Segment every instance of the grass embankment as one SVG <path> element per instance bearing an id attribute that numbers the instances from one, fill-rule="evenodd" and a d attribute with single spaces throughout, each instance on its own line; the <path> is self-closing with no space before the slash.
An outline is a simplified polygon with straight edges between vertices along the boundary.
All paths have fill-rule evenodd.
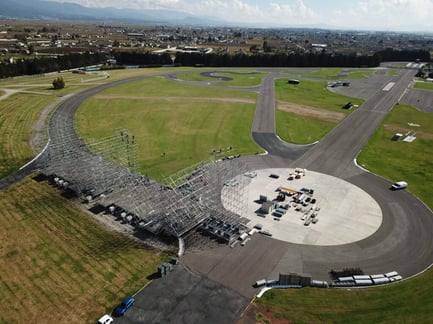
<path id="1" fill-rule="evenodd" d="M 47 96 L 43 96 L 24 94 L 16 94 L 0 101 L 0 179 L 13 172 L 33 158 L 34 155 L 29 145 L 31 133 L 31 129 L 33 125 L 38 119 L 41 113 L 48 104 L 54 99 Z"/>
<path id="2" fill-rule="evenodd" d="M 28 177 L 18 184 L 0 192 L 0 200 L 2 207 L 0 211 L 1 230 L 0 255 L 0 323 L 52 323 L 67 322 L 74 323 L 93 322 L 105 312 L 110 312 L 122 297 L 135 292 L 148 282 L 147 276 L 155 272 L 157 265 L 167 259 L 167 255 L 159 255 L 139 247 L 136 243 L 103 228 L 86 214 L 77 210 L 74 204 L 61 196 L 60 191 L 44 182 L 39 183 Z"/>
<path id="3" fill-rule="evenodd" d="M 276 122 L 277 134 L 284 140 L 291 143 L 304 144 L 308 144 L 319 140 L 335 127 L 340 120 L 352 111 L 343 109 L 342 106 L 349 101 L 356 105 L 362 104 L 363 100 L 352 98 L 328 91 L 324 82 L 302 80 L 298 85 L 288 84 L 286 79 L 278 79 L 275 83 L 275 91 L 277 103 Z M 284 111 L 284 105 L 294 103 L 298 108 L 291 112 Z M 317 109 L 313 114 L 308 107 L 318 108 L 324 111 L 321 115 Z"/>
<path id="4" fill-rule="evenodd" d="M 191 86 L 171 82 L 161 78 L 153 78 L 131 83 L 110 89 L 87 101 L 80 108 L 76 116 L 77 128 L 83 138 L 99 139 L 113 135 L 115 129 L 124 128 L 134 135 L 139 148 L 139 168 L 141 172 L 159 180 L 175 172 L 212 157 L 212 150 L 232 148 L 226 155 L 245 154 L 253 154 L 261 149 L 251 139 L 250 131 L 255 109 L 256 93 L 235 91 Z"/>
<path id="5" fill-rule="evenodd" d="M 288 320 L 292 323 L 430 323 L 433 315 L 433 271 L 429 272 L 413 279 L 388 286 L 365 289 L 348 290 L 344 289 L 320 289 L 316 288 L 290 289 L 277 289 L 269 291 L 260 299 L 256 299 L 256 303 L 259 307 L 259 311 L 263 314 L 270 312 L 266 317 L 281 320 Z"/>

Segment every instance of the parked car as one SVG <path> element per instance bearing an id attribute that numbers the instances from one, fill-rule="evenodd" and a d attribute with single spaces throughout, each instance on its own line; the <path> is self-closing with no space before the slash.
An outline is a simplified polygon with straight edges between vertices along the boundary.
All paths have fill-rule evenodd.
<path id="1" fill-rule="evenodd" d="M 406 183 L 408 182 L 403 181 L 400 181 L 393 183 L 390 189 L 393 190 L 397 190 L 406 188 L 408 184 Z"/>
<path id="2" fill-rule="evenodd" d="M 108 315 L 105 315 L 101 317 L 97 322 L 97 324 L 109 324 L 113 323 L 113 319 L 112 317 Z"/>
<path id="3" fill-rule="evenodd" d="M 126 297 L 114 310 L 114 314 L 117 316 L 123 315 L 126 311 L 134 305 L 135 301 L 136 300 L 132 297 Z"/>

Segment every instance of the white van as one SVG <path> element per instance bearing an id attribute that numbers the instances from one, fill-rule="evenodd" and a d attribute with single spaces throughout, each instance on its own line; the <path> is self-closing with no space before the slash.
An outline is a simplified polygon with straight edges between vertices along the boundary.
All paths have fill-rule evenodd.
<path id="1" fill-rule="evenodd" d="M 397 182 L 393 184 L 392 185 L 390 189 L 393 190 L 397 190 L 406 188 L 408 184 L 406 184 L 408 183 L 404 181 L 401 181 Z"/>

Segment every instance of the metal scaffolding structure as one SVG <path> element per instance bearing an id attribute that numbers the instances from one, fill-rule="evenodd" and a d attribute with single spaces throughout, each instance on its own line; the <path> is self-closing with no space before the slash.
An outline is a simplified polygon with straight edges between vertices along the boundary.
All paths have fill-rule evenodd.
<path id="1" fill-rule="evenodd" d="M 239 232 L 246 220 L 232 212 L 224 209 L 220 199 L 222 188 L 226 199 L 240 208 L 246 203 L 242 190 L 247 187 L 242 174 L 248 170 L 237 158 L 214 161 L 206 161 L 180 171 L 166 179 L 166 184 L 156 182 L 136 172 L 137 160 L 137 145 L 133 136 L 125 130 L 119 130 L 113 135 L 98 141 L 83 141 L 77 137 L 68 114 L 57 113 L 53 118 L 62 126 L 54 128 L 55 140 L 51 141 L 39 162 L 40 172 L 49 177 L 58 185 L 64 189 L 71 190 L 79 197 L 83 197 L 86 202 L 102 206 L 109 213 L 125 222 L 157 235 L 163 233 L 180 237 L 203 223 L 217 227 L 213 234 L 229 241 L 234 233 Z M 238 178 L 236 188 L 227 184 L 232 182 Z"/>

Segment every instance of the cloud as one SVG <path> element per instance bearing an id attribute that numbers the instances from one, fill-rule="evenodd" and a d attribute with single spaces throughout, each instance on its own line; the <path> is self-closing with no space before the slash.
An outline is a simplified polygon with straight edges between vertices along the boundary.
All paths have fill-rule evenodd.
<path id="1" fill-rule="evenodd" d="M 403 29 L 408 26 L 426 30 L 431 29 L 433 18 L 433 0 L 364 0 L 340 1 L 329 1 L 325 4 L 317 1 L 297 0 L 271 0 L 270 2 L 254 0 L 51 0 L 56 1 L 73 2 L 90 7 L 104 7 L 146 9 L 169 9 L 187 12 L 193 15 L 204 17 L 215 17 L 234 24 L 240 24 L 247 23 L 258 26 L 272 26 L 323 25 L 354 29 Z"/>
<path id="2" fill-rule="evenodd" d="M 251 5 L 245 2 L 238 0 L 225 1 L 219 0 L 204 0 L 192 5 L 186 5 L 187 11 L 191 12 L 198 15 L 207 16 L 214 16 L 227 21 L 243 22 L 246 21 L 257 21 L 263 18 L 263 13 L 257 5 Z"/>
<path id="3" fill-rule="evenodd" d="M 298 23 L 307 23 L 310 21 L 314 21 L 318 19 L 319 15 L 312 9 L 306 6 L 302 0 L 298 0 L 291 4 L 286 4 L 270 3 L 269 6 L 270 6 L 269 15 L 273 17 L 273 21 L 277 20 L 278 21 L 295 21 Z"/>
<path id="4" fill-rule="evenodd" d="M 142 9 L 175 9 L 180 4 L 181 0 L 47 0 L 49 1 L 66 2 L 70 2 L 79 4 L 84 6 L 93 8 L 104 7 L 111 7 L 121 9 L 121 8 Z"/>

